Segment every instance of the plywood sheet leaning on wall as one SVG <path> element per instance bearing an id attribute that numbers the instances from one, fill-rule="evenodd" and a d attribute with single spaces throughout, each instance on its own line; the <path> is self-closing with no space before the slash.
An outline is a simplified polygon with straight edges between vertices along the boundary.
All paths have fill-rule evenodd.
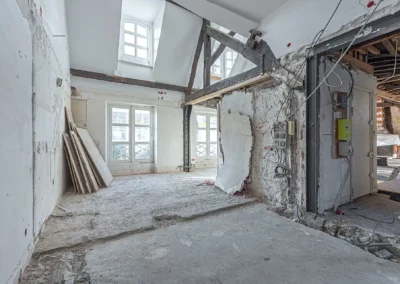
<path id="1" fill-rule="evenodd" d="M 68 132 L 62 135 L 63 137 L 65 148 L 64 148 L 74 187 L 76 193 L 81 193 L 83 194 L 96 192 L 101 187 L 106 187 L 111 183 L 113 178 L 105 162 L 101 156 L 89 133 L 86 129 L 79 129 L 75 125 L 71 110 L 65 107 L 65 112 L 68 128 Z"/>
<path id="2" fill-rule="evenodd" d="M 76 128 L 76 130 L 81 140 L 83 145 L 87 152 L 89 157 L 94 167 L 94 171 L 97 171 L 100 176 L 103 183 L 107 186 L 112 182 L 113 178 L 113 177 L 106 164 L 94 142 L 91 136 L 87 130 L 85 129 L 80 128 Z"/>
<path id="3" fill-rule="evenodd" d="M 224 191 L 230 194 L 241 191 L 245 181 L 249 175 L 251 159 L 251 152 L 253 143 L 253 139 L 250 120 L 248 116 L 242 115 L 238 113 L 227 113 L 222 118 L 220 124 L 221 130 L 220 134 L 221 140 L 221 150 L 224 154 L 224 160 L 221 169 L 219 170 L 215 185 Z"/>

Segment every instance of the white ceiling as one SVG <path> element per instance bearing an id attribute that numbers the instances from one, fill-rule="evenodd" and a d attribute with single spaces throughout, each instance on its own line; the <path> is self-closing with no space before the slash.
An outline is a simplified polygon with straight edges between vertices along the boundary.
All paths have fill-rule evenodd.
<path id="1" fill-rule="evenodd" d="M 254 22 L 259 22 L 268 15 L 286 3 L 289 0 L 282 0 L 278 1 L 274 0 L 245 0 L 247 1 L 239 0 L 206 0 L 209 2 L 219 6 L 234 13 Z"/>
<path id="2" fill-rule="evenodd" d="M 159 11 L 163 5 L 164 0 L 122 0 L 122 14 L 131 16 L 140 21 L 149 23 L 153 23 L 153 22 Z"/>

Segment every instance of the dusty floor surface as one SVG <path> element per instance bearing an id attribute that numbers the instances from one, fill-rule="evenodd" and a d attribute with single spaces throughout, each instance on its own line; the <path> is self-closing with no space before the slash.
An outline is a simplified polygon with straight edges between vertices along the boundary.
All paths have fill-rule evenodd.
<path id="1" fill-rule="evenodd" d="M 258 201 L 255 199 L 242 196 L 234 196 L 228 195 L 219 189 L 209 185 L 201 185 L 206 180 L 214 180 L 216 175 L 216 169 L 204 169 L 189 173 L 155 174 L 117 177 L 107 189 L 101 189 L 97 193 L 85 195 L 78 195 L 74 193 L 67 193 L 61 200 L 59 205 L 47 221 L 36 248 L 34 254 L 56 250 L 62 248 L 69 248 L 93 242 L 153 229 L 174 222 L 194 218 L 200 215 L 207 214 L 232 207 L 239 206 Z"/>
<path id="2" fill-rule="evenodd" d="M 83 248 L 68 249 L 48 254 L 43 254 L 31 263 L 27 269 L 22 283 L 53 283 L 65 281 L 65 283 L 203 283 L 227 284 L 240 283 L 357 283 L 369 284 L 384 283 L 400 283 L 399 265 L 376 257 L 344 241 L 296 223 L 267 210 L 264 204 L 255 204 L 230 211 L 208 216 L 147 232 L 140 233 L 117 239 L 91 244 Z"/>

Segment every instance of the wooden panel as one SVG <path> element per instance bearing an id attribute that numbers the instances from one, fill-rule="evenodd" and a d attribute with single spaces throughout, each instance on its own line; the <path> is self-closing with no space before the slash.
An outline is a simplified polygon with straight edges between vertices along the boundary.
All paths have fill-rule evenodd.
<path id="1" fill-rule="evenodd" d="M 85 169 L 81 155 L 78 154 L 78 146 L 75 139 L 73 139 L 71 133 L 73 133 L 73 131 L 70 131 L 70 136 L 74 151 L 75 151 L 79 165 L 78 170 L 82 176 L 83 178 L 84 190 L 90 193 L 91 193 L 91 188 L 90 186 L 88 174 L 86 170 Z"/>
<path id="2" fill-rule="evenodd" d="M 343 63 L 349 63 L 356 69 L 358 69 L 372 75 L 374 74 L 374 68 L 373 66 L 348 55 L 344 55 L 343 59 L 342 60 Z M 340 56 L 338 55 L 337 57 L 339 58 Z"/>
<path id="3" fill-rule="evenodd" d="M 71 123 L 74 123 L 74 121 L 71 109 L 70 109 L 66 107 L 65 108 L 66 122 L 68 126 L 68 130 L 70 131 L 72 130 Z"/>
<path id="4" fill-rule="evenodd" d="M 68 134 L 63 134 L 63 137 L 66 148 L 66 150 L 68 154 L 69 160 L 71 164 L 72 172 L 74 175 L 77 187 L 78 190 L 83 194 L 85 194 L 85 190 L 84 179 L 81 171 L 79 167 L 79 161 L 75 151 L 71 140 Z"/>
<path id="5" fill-rule="evenodd" d="M 82 143 L 88 153 L 88 155 L 90 159 L 93 163 L 95 167 L 100 175 L 103 182 L 106 186 L 109 186 L 113 179 L 113 177 L 100 153 L 88 131 L 86 129 L 76 128 L 77 132 L 79 136 L 82 141 Z"/>
<path id="6" fill-rule="evenodd" d="M 68 166 L 70 172 L 71 178 L 73 185 L 73 186 L 75 193 L 77 193 L 79 192 L 77 187 L 76 174 L 73 170 L 72 165 L 70 160 L 68 151 L 67 150 L 65 146 L 64 151 L 66 158 Z"/>

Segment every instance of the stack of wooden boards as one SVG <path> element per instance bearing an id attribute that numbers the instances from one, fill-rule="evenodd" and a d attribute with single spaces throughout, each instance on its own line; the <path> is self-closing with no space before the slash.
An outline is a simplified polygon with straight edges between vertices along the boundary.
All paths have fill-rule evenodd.
<path id="1" fill-rule="evenodd" d="M 65 146 L 65 151 L 74 187 L 76 193 L 82 193 L 82 194 L 95 192 L 100 188 L 108 187 L 112 181 L 113 177 L 89 133 L 86 129 L 77 128 L 74 122 L 71 110 L 65 107 L 66 119 L 68 126 L 68 133 L 63 134 L 63 138 Z"/>

